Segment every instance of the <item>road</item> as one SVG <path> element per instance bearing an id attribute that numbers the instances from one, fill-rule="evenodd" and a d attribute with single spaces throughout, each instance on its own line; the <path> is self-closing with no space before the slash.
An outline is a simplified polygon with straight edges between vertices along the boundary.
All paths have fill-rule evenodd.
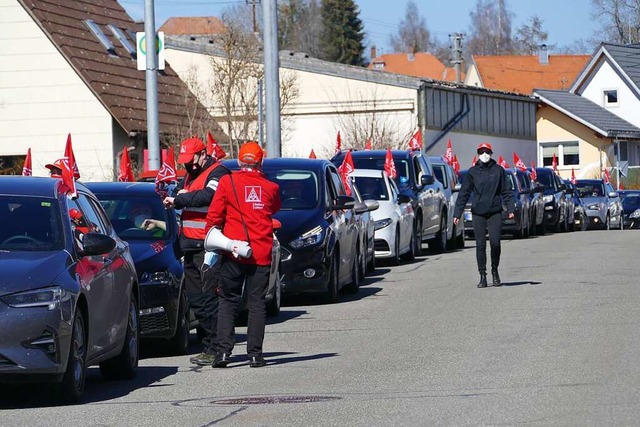
<path id="1" fill-rule="evenodd" d="M 244 328 L 238 328 L 240 340 L 235 352 L 237 360 L 229 369 L 191 368 L 187 356 L 175 357 L 146 353 L 135 381 L 104 382 L 95 367 L 90 370 L 84 404 L 71 407 L 51 407 L 38 391 L 12 387 L 2 390 L 0 425 L 103 426 L 354 426 L 425 425 L 637 425 L 640 412 L 640 364 L 637 356 L 640 345 L 640 297 L 636 249 L 639 235 L 636 231 L 591 231 L 503 241 L 502 288 L 478 289 L 472 240 L 464 251 L 419 257 L 415 262 L 395 267 L 379 267 L 355 296 L 345 296 L 339 305 L 313 304 L 311 300 L 294 300 L 267 327 L 265 354 L 270 364 L 262 369 L 250 369 L 244 356 Z"/>

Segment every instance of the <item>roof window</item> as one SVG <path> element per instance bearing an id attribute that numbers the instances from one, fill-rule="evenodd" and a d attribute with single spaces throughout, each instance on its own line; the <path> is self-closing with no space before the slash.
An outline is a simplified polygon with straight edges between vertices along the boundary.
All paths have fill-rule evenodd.
<path id="1" fill-rule="evenodd" d="M 113 34 L 132 57 L 134 60 L 136 57 L 136 50 L 134 46 L 126 36 L 123 30 L 117 27 L 112 24 L 108 24 L 108 28 L 110 29 Z"/>
<path id="2" fill-rule="evenodd" d="M 105 47 L 109 54 L 116 55 L 115 47 L 107 37 L 102 31 L 96 22 L 92 20 L 88 19 L 84 21 L 87 26 L 96 37 L 101 44 Z"/>

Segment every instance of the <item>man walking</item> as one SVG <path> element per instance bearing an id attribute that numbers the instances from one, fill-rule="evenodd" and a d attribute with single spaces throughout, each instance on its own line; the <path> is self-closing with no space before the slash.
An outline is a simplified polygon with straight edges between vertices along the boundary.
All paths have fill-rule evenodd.
<path id="1" fill-rule="evenodd" d="M 221 178 L 231 172 L 219 163 L 216 158 L 207 155 L 205 142 L 195 137 L 184 140 L 181 144 L 178 162 L 184 164 L 187 174 L 178 186 L 178 194 L 174 197 L 167 197 L 162 201 L 166 208 L 182 209 L 181 220 L 180 246 L 184 256 L 185 288 L 190 307 L 199 323 L 203 336 L 203 351 L 189 360 L 198 365 L 209 365 L 213 362 L 216 352 L 216 340 L 218 309 L 217 285 L 219 270 L 219 263 L 206 271 L 202 271 L 205 252 L 204 247 L 206 215 Z"/>
<path id="2" fill-rule="evenodd" d="M 230 357 L 235 344 L 234 325 L 242 295 L 243 284 L 248 297 L 247 353 L 250 367 L 263 367 L 266 363 L 262 353 L 266 319 L 266 310 L 265 301 L 269 280 L 273 234 L 273 224 L 272 217 L 280 208 L 281 203 L 278 185 L 268 180 L 261 171 L 263 151 L 256 142 L 247 142 L 239 149 L 238 162 L 241 170 L 221 179 L 206 219 L 207 231 L 212 227 L 221 228 L 224 235 L 230 239 L 247 241 L 252 249 L 252 256 L 248 258 L 237 258 L 228 252 L 223 252 L 220 270 L 220 303 L 218 325 L 218 352 L 211 366 L 218 368 L 226 367 L 230 361 Z"/>

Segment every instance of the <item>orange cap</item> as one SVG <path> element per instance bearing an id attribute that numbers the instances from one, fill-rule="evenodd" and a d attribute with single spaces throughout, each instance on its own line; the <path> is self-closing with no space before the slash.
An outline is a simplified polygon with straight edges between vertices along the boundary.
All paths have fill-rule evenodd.
<path id="1" fill-rule="evenodd" d="M 192 137 L 184 140 L 181 144 L 178 159 L 178 163 L 188 163 L 192 162 L 195 154 L 207 149 L 203 141 L 196 137 Z"/>
<path id="2" fill-rule="evenodd" d="M 482 142 L 484 143 L 479 144 L 477 148 L 477 151 L 480 151 L 481 149 L 485 149 L 489 150 L 489 152 L 493 153 L 492 147 L 490 143 L 486 142 Z"/>
<path id="3" fill-rule="evenodd" d="M 73 208 L 69 210 L 69 214 L 72 219 L 78 220 L 82 218 L 83 216 L 81 212 L 77 209 L 75 208 Z"/>
<path id="4" fill-rule="evenodd" d="M 62 176 L 61 175 L 62 170 L 64 166 L 65 158 L 61 158 L 56 160 L 53 164 L 46 164 L 45 167 L 51 171 L 51 176 L 58 177 Z"/>
<path id="5" fill-rule="evenodd" d="M 256 142 L 250 141 L 242 145 L 239 151 L 238 160 L 243 163 L 251 165 L 260 164 L 262 161 L 264 154 L 263 150 Z"/>

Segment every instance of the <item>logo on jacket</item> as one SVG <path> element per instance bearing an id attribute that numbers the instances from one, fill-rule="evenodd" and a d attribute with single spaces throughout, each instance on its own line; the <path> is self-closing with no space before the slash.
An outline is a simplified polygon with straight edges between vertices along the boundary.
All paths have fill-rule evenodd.
<path id="1" fill-rule="evenodd" d="M 245 186 L 245 203 L 253 203 L 253 209 L 262 209 L 264 205 L 263 206 L 262 199 L 262 188 L 259 186 Z"/>

